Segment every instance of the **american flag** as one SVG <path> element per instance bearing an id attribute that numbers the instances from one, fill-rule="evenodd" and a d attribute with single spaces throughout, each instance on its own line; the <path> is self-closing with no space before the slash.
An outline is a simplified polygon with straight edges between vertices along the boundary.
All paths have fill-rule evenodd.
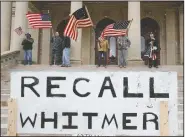
<path id="1" fill-rule="evenodd" d="M 152 56 L 152 60 L 156 60 L 157 57 L 156 54 L 153 54 Z"/>
<path id="2" fill-rule="evenodd" d="M 19 27 L 14 30 L 19 36 L 22 35 L 23 31 L 21 27 Z"/>
<path id="3" fill-rule="evenodd" d="M 103 39 L 105 38 L 103 37 L 110 36 L 117 36 L 126 35 L 128 27 L 131 22 L 131 20 L 127 20 L 129 21 L 119 21 L 115 23 L 108 25 L 102 32 L 100 37 Z"/>
<path id="4" fill-rule="evenodd" d="M 73 39 L 74 40 L 76 40 L 78 36 L 78 34 L 77 29 L 80 28 L 84 28 L 88 27 L 93 26 L 91 19 L 88 15 L 87 10 L 86 12 L 86 8 L 84 5 L 83 7 L 79 9 L 72 14 L 66 27 L 64 31 L 64 35 L 65 35 Z"/>
<path id="5" fill-rule="evenodd" d="M 39 14 L 31 13 L 27 13 L 26 15 L 28 19 L 29 23 L 29 25 L 33 28 L 52 28 L 52 24 L 50 20 L 50 18 L 48 14 Z"/>

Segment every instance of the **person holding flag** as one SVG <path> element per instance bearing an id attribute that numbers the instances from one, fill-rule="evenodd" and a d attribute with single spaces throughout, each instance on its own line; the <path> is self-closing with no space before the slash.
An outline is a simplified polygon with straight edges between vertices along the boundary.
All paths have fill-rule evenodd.
<path id="1" fill-rule="evenodd" d="M 131 43 L 127 36 L 126 36 L 128 32 L 129 26 L 130 28 L 131 22 L 134 20 L 132 19 L 133 20 L 119 21 L 115 23 L 111 24 L 110 24 L 106 27 L 105 28 L 102 32 L 100 37 L 103 39 L 106 37 L 111 36 L 118 37 L 117 41 L 118 43 L 119 48 L 118 46 L 119 61 L 119 66 L 120 68 L 125 67 L 126 67 L 127 64 L 126 63 L 128 51 L 129 46 L 130 48 Z"/>
<path id="2" fill-rule="evenodd" d="M 152 68 L 153 65 L 154 67 L 158 68 L 157 55 L 157 54 L 160 49 L 158 46 L 158 44 L 155 38 L 153 33 L 151 31 L 150 35 L 150 39 L 147 40 L 147 49 L 144 55 L 144 58 L 147 59 L 148 59 L 149 65 L 149 66 L 147 67 Z"/>
<path id="3" fill-rule="evenodd" d="M 125 35 L 123 36 L 119 36 L 117 40 L 118 44 L 118 48 L 119 60 L 119 67 L 122 68 L 122 67 L 126 68 L 127 64 L 128 47 L 129 48 L 131 44 L 131 43 L 127 36 Z"/>
<path id="4" fill-rule="evenodd" d="M 72 39 L 76 41 L 78 36 L 78 32 L 77 30 L 78 28 L 82 28 L 93 27 L 93 24 L 88 11 L 86 7 L 87 6 L 83 6 L 83 7 L 77 10 L 72 14 L 71 13 L 70 18 L 67 25 L 66 24 L 66 28 L 64 30 L 64 35 L 71 38 Z"/>
<path id="5" fill-rule="evenodd" d="M 22 42 L 24 53 L 24 65 L 32 65 L 32 51 L 33 47 L 32 46 L 34 42 L 34 40 L 35 39 L 31 38 L 31 34 L 27 33 L 25 35 L 26 37 Z"/>
<path id="6" fill-rule="evenodd" d="M 51 64 L 49 65 L 60 65 L 61 63 L 62 49 L 63 39 L 60 37 L 58 32 L 57 31 L 53 37 L 52 37 L 51 41 L 52 47 L 52 51 Z"/>

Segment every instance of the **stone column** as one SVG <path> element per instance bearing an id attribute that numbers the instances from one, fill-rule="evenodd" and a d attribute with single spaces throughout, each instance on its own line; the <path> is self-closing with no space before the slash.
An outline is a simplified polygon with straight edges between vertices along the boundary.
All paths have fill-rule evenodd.
<path id="1" fill-rule="evenodd" d="M 42 29 L 42 33 L 41 44 L 41 64 L 49 65 L 50 64 L 51 54 L 50 55 L 51 50 L 51 46 L 50 42 L 51 36 L 51 29 L 47 28 L 46 29 Z"/>
<path id="2" fill-rule="evenodd" d="M 141 60 L 141 31 L 140 26 L 141 28 L 140 23 L 140 3 L 139 1 L 137 2 L 128 2 L 128 20 L 132 20 L 133 18 L 133 20 L 129 29 L 128 36 L 131 42 L 131 46 L 128 50 L 128 59 L 129 63 L 133 64 L 142 63 Z"/>
<path id="3" fill-rule="evenodd" d="M 175 27 L 176 15 L 174 9 L 170 9 L 166 10 L 166 46 L 167 50 L 166 48 L 167 58 L 167 65 L 175 65 L 176 63 L 176 54 L 177 48 L 176 33 L 176 25 Z"/>
<path id="4" fill-rule="evenodd" d="M 1 53 L 5 51 L 8 51 L 10 47 L 11 31 L 11 26 L 12 10 L 12 2 L 1 2 Z"/>
<path id="5" fill-rule="evenodd" d="M 184 62 L 183 56 L 184 52 L 183 54 L 184 50 L 184 32 L 183 34 L 184 28 L 184 10 L 183 12 L 184 8 L 183 7 L 179 9 L 179 31 L 180 35 L 179 33 L 180 43 L 180 63 L 183 64 Z"/>
<path id="6" fill-rule="evenodd" d="M 28 13 L 28 2 L 16 2 L 15 7 L 15 18 L 14 27 L 13 25 L 14 29 L 13 30 L 17 28 L 17 27 L 21 27 L 24 32 L 27 32 L 27 28 L 28 24 L 27 21 L 28 23 L 26 16 L 27 11 Z M 23 39 L 26 36 L 23 34 L 20 36 L 16 34 L 18 33 L 12 32 L 13 33 L 13 37 L 12 42 L 13 40 L 12 44 L 13 43 L 10 48 L 12 50 L 18 50 L 22 49 L 21 43 Z"/>
<path id="7" fill-rule="evenodd" d="M 81 50 L 82 40 L 81 42 L 82 38 L 82 29 L 78 29 L 78 36 L 77 41 L 71 40 L 71 63 L 76 64 L 81 64 Z M 77 9 L 82 8 L 82 2 L 79 2 L 71 1 L 71 14 L 77 10 Z"/>

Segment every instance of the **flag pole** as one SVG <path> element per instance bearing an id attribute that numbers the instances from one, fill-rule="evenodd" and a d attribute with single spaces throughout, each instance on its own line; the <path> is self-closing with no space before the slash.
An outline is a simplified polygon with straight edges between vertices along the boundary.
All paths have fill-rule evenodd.
<path id="1" fill-rule="evenodd" d="M 133 20 L 133 17 L 128 27 L 127 26 L 128 31 L 130 27 Z"/>
<path id="2" fill-rule="evenodd" d="M 127 35 L 128 37 L 128 32 L 130 27 L 133 20 L 133 17 L 128 27 L 127 28 Z"/>
<path id="3" fill-rule="evenodd" d="M 93 26 L 92 25 L 94 32 L 95 30 L 94 25 L 91 18 L 87 8 L 85 4 L 84 7 L 85 5 L 85 9 L 90 20 Z"/>

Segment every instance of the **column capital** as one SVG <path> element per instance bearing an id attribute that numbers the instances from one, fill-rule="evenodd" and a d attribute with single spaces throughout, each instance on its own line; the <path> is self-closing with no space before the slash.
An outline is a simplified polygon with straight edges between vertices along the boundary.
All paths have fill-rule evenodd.
<path id="1" fill-rule="evenodd" d="M 30 10 L 34 12 L 35 10 L 35 12 L 39 12 L 39 8 L 38 10 L 33 3 L 32 5 L 32 2 L 28 2 L 28 7 Z"/>
<path id="2" fill-rule="evenodd" d="M 179 9 L 179 12 L 184 12 L 184 5 L 182 3 L 181 6 L 177 9 Z"/>
<path id="3" fill-rule="evenodd" d="M 175 7 L 173 8 L 168 8 L 164 10 L 167 12 L 174 12 L 178 10 L 179 9 Z"/>

